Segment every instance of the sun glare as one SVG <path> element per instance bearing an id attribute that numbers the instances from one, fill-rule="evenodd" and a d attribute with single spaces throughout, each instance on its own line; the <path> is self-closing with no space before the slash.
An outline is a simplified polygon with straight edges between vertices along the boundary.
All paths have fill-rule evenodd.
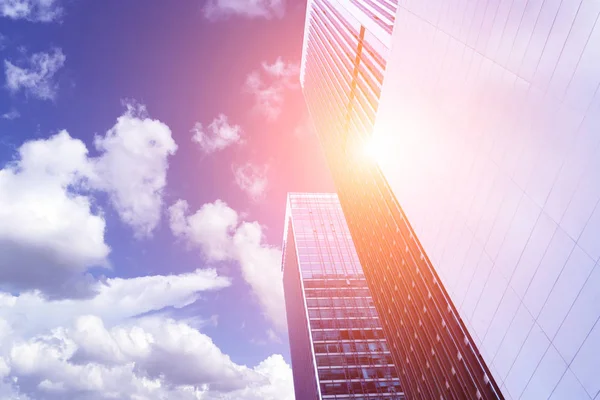
<path id="1" fill-rule="evenodd" d="M 373 135 L 365 142 L 362 149 L 363 157 L 367 158 L 368 160 L 378 162 L 382 162 L 387 157 L 389 152 L 389 148 L 384 141 L 381 136 Z"/>

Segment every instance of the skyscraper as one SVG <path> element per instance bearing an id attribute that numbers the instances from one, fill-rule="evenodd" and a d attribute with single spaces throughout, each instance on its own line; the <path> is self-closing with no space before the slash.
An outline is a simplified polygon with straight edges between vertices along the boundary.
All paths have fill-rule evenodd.
<path id="1" fill-rule="evenodd" d="M 392 192 L 397 198 L 485 360 L 506 397 L 526 399 L 595 399 L 600 391 L 598 372 L 600 365 L 600 266 L 600 27 L 600 1 L 436 1 L 406 2 L 398 9 L 373 138 L 394 157 L 380 154 L 379 164 Z"/>
<path id="2" fill-rule="evenodd" d="M 472 398 L 497 399 L 502 395 L 443 285 L 375 161 L 365 156 L 363 150 L 370 140 L 376 118 L 387 62 L 392 44 L 392 28 L 396 18 L 397 2 L 384 0 L 341 1 L 331 0 L 311 0 L 308 5 L 301 73 L 301 81 L 307 104 L 321 142 L 340 197 L 340 202 L 377 309 L 381 318 L 382 326 L 407 397 L 413 399 L 462 399 Z"/>
<path id="3" fill-rule="evenodd" d="M 320 194 L 290 193 L 288 197 L 285 223 L 282 267 L 295 392 L 297 400 L 329 399 L 344 400 L 363 400 L 372 399 L 399 400 L 404 399 L 397 374 L 375 309 L 336 194 Z"/>
<path id="4" fill-rule="evenodd" d="M 404 360 L 400 377 L 408 398 L 500 397 L 534 399 L 597 399 L 600 387 L 596 372 L 600 367 L 600 302 L 600 91 L 600 3 L 596 1 L 542 1 L 428 0 L 395 4 L 392 34 L 378 48 L 378 64 L 363 58 L 369 25 L 362 21 L 379 15 L 373 11 L 383 2 L 371 0 L 335 1 L 309 1 L 303 57 L 302 83 L 306 101 L 334 177 L 341 203 L 396 362 Z M 349 8 L 359 2 L 365 11 L 360 26 L 325 20 L 324 10 Z M 359 82 L 384 68 L 375 86 Z M 371 157 L 364 156 L 364 147 L 371 147 Z M 348 19 L 357 13 L 338 14 Z"/>

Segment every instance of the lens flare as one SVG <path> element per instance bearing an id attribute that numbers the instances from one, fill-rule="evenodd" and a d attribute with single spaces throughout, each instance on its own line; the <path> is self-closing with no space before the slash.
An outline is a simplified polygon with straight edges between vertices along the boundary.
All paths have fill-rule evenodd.
<path id="1" fill-rule="evenodd" d="M 384 139 L 384 137 L 377 135 L 373 135 L 365 141 L 362 150 L 362 156 L 368 160 L 372 162 L 376 162 L 378 163 L 385 162 L 389 156 L 389 146 Z"/>

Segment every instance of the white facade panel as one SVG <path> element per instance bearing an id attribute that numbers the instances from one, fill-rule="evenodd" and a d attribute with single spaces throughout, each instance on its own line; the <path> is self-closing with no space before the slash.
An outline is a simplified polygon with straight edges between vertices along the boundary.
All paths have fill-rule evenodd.
<path id="1" fill-rule="evenodd" d="M 593 399 L 599 395 L 600 313 L 600 43 L 599 0 L 496 1 L 474 0 L 402 0 L 399 5 L 373 139 L 382 149 L 376 157 L 395 195 L 411 223 L 507 398 L 554 398 Z"/>

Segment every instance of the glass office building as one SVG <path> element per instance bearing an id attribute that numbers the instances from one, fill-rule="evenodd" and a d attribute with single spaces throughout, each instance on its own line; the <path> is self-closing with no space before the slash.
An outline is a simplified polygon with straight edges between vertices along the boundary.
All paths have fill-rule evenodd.
<path id="1" fill-rule="evenodd" d="M 410 222 L 483 357 L 506 398 L 519 399 L 600 399 L 600 184 L 600 2 L 587 0 L 505 1 L 426 0 L 415 2 L 404 1 L 398 8 L 374 130 L 375 140 L 390 153 L 379 155 L 378 162 L 390 188 Z"/>
<path id="2" fill-rule="evenodd" d="M 375 161 L 365 156 L 363 151 L 372 137 L 386 76 L 389 72 L 388 60 L 394 48 L 392 28 L 396 23 L 397 13 L 404 6 L 393 0 L 312 0 L 308 3 L 301 73 L 301 83 L 308 108 L 325 153 L 364 274 L 382 322 L 382 327 L 407 398 L 414 399 L 494 399 L 503 397 L 441 281 Z"/>
<path id="3" fill-rule="evenodd" d="M 577 399 L 600 399 L 600 297 L 600 3 L 596 0 L 537 1 L 435 0 L 384 2 L 395 7 L 392 32 L 387 41 L 377 36 L 383 46 L 369 45 L 379 52 L 379 64 L 363 60 L 365 42 L 374 39 L 361 33 L 372 26 L 356 23 L 355 13 L 333 14 L 358 2 L 376 18 L 375 7 L 382 1 L 309 1 L 303 59 L 303 91 L 338 189 L 340 200 L 395 359 L 403 359 L 400 375 L 407 398 L 446 398 Z M 376 86 L 367 85 L 362 62 L 372 76 L 383 73 Z M 374 142 L 376 150 L 371 158 L 359 157 L 360 149 Z M 363 92 L 376 102 L 356 99 Z M 366 103 L 377 106 L 369 111 L 364 109 Z"/>
<path id="4" fill-rule="evenodd" d="M 404 399 L 398 377 L 359 261 L 336 194 L 316 194 L 290 193 L 288 197 L 285 224 L 282 268 L 294 382 L 296 398 L 304 400 L 334 399 L 339 400 L 365 400 L 372 399 L 395 400 Z"/>

